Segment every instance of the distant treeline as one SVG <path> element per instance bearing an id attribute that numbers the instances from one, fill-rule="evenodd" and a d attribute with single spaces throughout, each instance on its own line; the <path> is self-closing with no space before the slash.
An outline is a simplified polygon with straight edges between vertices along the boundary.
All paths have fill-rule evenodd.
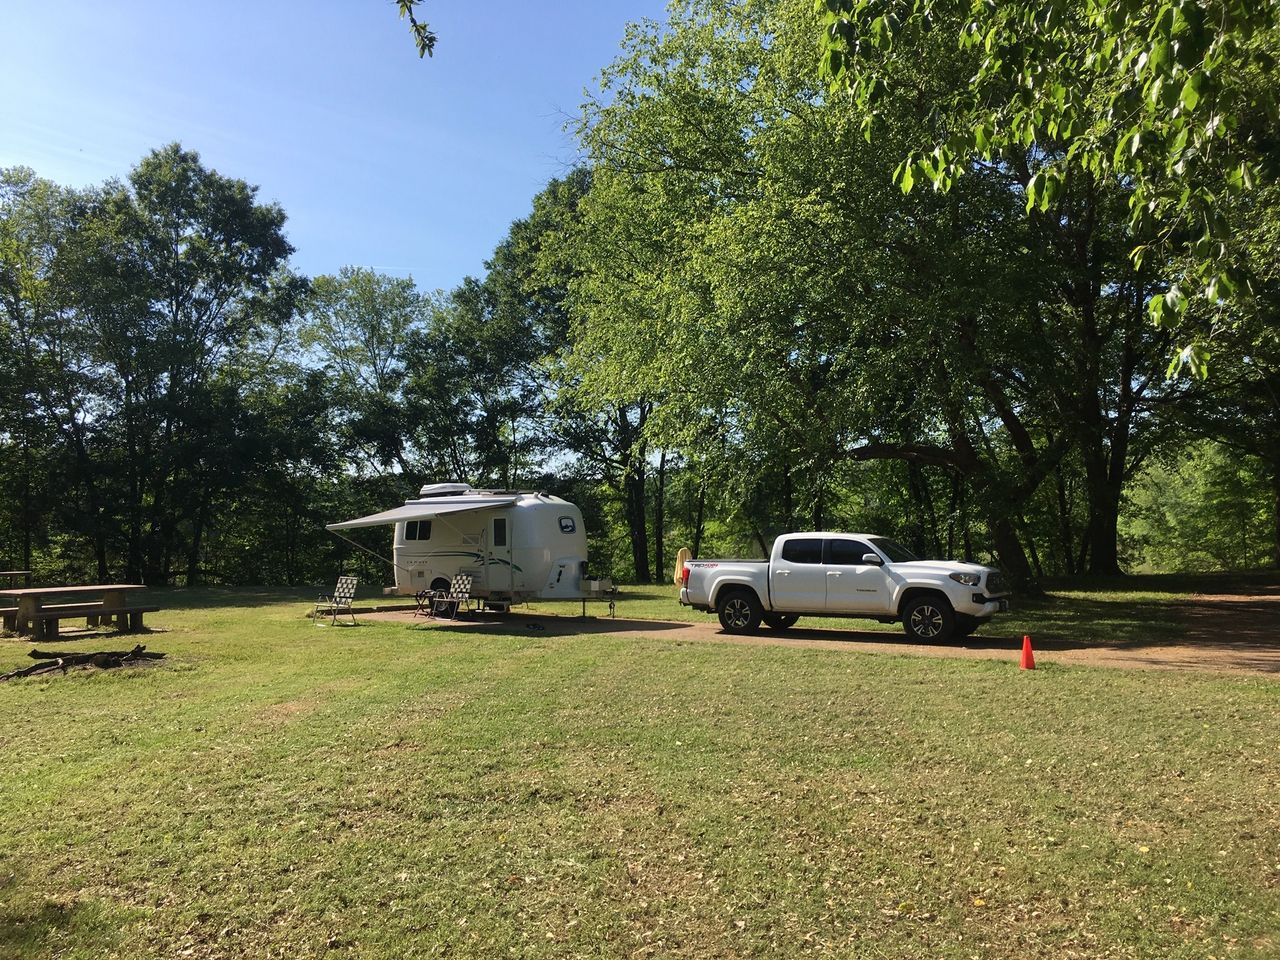
<path id="1" fill-rule="evenodd" d="M 946 193 L 901 190 L 893 181 L 894 158 L 938 136 L 933 94 L 973 74 L 966 52 L 943 46 L 900 59 L 893 127 L 867 142 L 855 103 L 830 96 L 813 69 L 814 14 L 809 3 L 694 4 L 665 29 L 638 28 L 584 115 L 580 136 L 589 163 L 545 188 L 494 251 L 484 276 L 441 294 L 363 268 L 309 279 L 290 271 L 284 212 L 175 144 L 146 156 L 125 180 L 86 190 L 63 188 L 20 168 L 2 172 L 0 200 L 0 564 L 33 567 L 43 579 L 141 579 L 153 584 L 326 582 L 345 564 L 371 581 L 388 577 L 376 560 L 323 532 L 323 524 L 396 505 L 430 480 L 549 490 L 579 502 L 589 522 L 594 567 L 624 580 L 665 580 L 677 546 L 701 553 L 763 553 L 776 533 L 818 527 L 884 532 L 924 554 L 994 560 L 1025 585 L 1052 576 L 1140 569 L 1224 569 L 1280 563 L 1280 295 L 1273 252 L 1280 229 L 1275 185 L 1262 183 L 1234 215 L 1242 250 L 1253 255 L 1253 295 L 1221 307 L 1206 380 L 1165 376 L 1177 337 L 1149 321 L 1147 299 L 1168 289 L 1179 263 L 1134 262 L 1126 183 L 1102 178 L 1067 179 L 1049 210 L 1026 213 L 1026 187 L 1055 144 L 1037 143 L 969 171 Z M 386 553 L 386 530 L 365 534 L 368 547 Z"/>

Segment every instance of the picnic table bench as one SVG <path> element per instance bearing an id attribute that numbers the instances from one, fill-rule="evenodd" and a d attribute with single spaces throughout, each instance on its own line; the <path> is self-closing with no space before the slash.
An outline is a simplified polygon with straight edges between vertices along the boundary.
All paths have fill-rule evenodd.
<path id="1" fill-rule="evenodd" d="M 137 632 L 143 629 L 143 614 L 160 610 L 159 606 L 137 602 L 127 602 L 128 593 L 147 589 L 143 584 L 103 584 L 65 587 L 43 587 L 0 590 L 0 598 L 16 599 L 18 607 L 0 609 L 0 616 L 6 629 L 33 636 L 36 641 L 57 636 L 60 620 L 84 617 L 89 627 L 114 624 L 120 631 Z M 58 598 L 75 597 L 97 595 L 99 599 L 80 602 L 56 602 Z M 55 598 L 55 602 L 46 603 L 46 598 Z"/>

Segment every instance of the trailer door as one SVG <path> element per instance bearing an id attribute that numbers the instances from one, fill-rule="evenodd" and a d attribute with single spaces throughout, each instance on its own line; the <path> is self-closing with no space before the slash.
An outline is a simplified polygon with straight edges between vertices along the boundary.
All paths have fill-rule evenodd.
<path id="1" fill-rule="evenodd" d="M 510 593 L 514 593 L 514 576 L 512 542 L 513 532 L 509 516 L 503 515 L 496 515 L 491 519 L 490 556 L 486 565 L 489 573 L 488 580 L 489 589 Z"/>

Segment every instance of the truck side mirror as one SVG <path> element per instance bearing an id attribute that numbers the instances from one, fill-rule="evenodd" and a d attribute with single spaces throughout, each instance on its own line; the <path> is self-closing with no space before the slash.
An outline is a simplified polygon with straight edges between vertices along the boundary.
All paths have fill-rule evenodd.
<path id="1" fill-rule="evenodd" d="M 884 562 L 882 558 L 876 553 L 865 553 L 862 559 L 864 564 L 879 566 L 882 566 Z"/>

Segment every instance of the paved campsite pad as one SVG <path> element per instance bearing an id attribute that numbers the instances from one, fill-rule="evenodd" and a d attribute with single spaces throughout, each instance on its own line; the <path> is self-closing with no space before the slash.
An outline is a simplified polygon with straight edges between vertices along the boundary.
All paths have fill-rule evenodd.
<path id="1" fill-rule="evenodd" d="M 1144 669 L 1181 669 L 1280 675 L 1280 587 L 1251 586 L 1235 593 L 1202 594 L 1169 606 L 1170 613 L 1182 617 L 1187 630 L 1180 640 L 1133 641 L 1086 643 L 1042 637 L 1032 638 L 1039 662 Z M 944 644 L 906 643 L 900 628 L 871 631 L 833 628 L 807 629 L 802 624 L 787 631 L 773 631 L 763 626 L 758 634 L 746 636 L 726 634 L 713 617 L 694 623 L 660 620 L 562 616 L 518 608 L 505 616 L 475 615 L 473 619 L 452 621 L 424 620 L 403 612 L 368 613 L 362 619 L 413 623 L 426 629 L 445 628 L 486 634 L 564 636 L 594 634 L 665 639 L 676 642 L 704 642 L 749 645 L 776 645 L 937 657 L 981 659 L 1019 659 L 1022 636 L 999 635 L 993 626 L 973 637 Z"/>

